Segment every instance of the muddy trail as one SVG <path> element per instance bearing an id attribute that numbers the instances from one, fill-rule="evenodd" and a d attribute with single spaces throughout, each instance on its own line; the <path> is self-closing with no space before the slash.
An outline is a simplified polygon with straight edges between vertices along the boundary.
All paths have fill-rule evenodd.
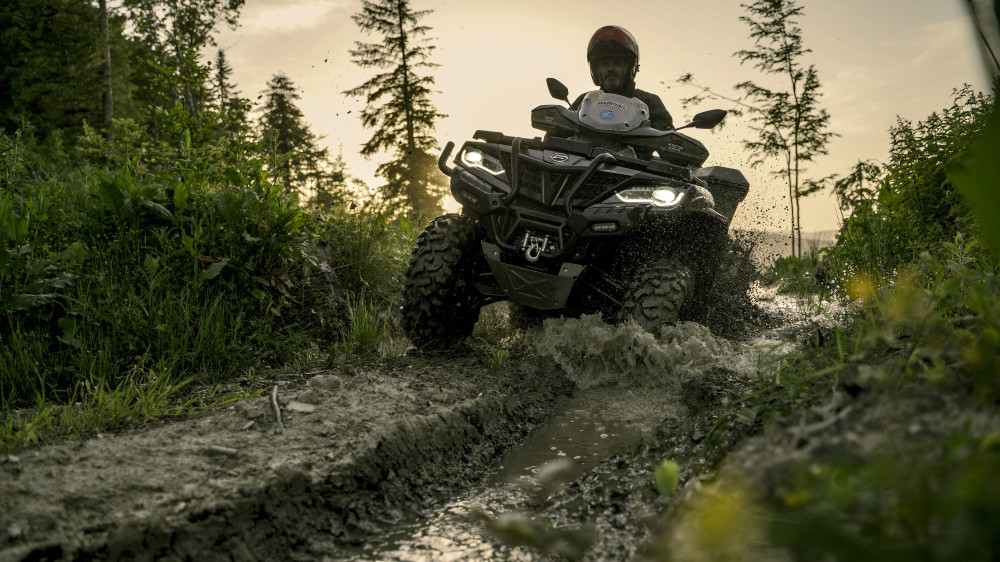
<path id="1" fill-rule="evenodd" d="M 759 435 L 717 439 L 720 418 L 731 417 L 757 378 L 772 372 L 781 354 L 829 328 L 831 314 L 772 296 L 762 304 L 783 321 L 778 328 L 736 341 L 718 337 L 699 324 L 681 323 L 653 336 L 632 325 L 608 326 L 595 317 L 549 320 L 531 336 L 533 351 L 491 371 L 481 353 L 407 357 L 384 365 L 339 367 L 290 377 L 277 388 L 280 427 L 269 395 L 198 419 L 162 423 L 129 432 L 21 450 L 0 460 L 0 560 L 138 559 L 155 560 L 305 560 L 626 559 L 661 556 L 666 542 L 675 559 L 699 559 L 680 555 L 698 533 L 670 523 L 672 516 L 717 474 L 742 470 L 742 480 L 762 489 L 773 487 L 782 462 L 840 443 L 875 448 L 914 432 L 914 425 L 944 433 L 969 419 L 951 414 L 969 407 L 941 397 L 915 396 L 888 410 L 863 393 L 833 391 L 825 402 Z M 668 500 L 657 492 L 652 473 L 665 458 L 680 465 L 680 489 Z M 734 540 L 742 558 L 782 559 L 766 548 Z M 997 424 L 994 415 L 983 415 L 971 425 L 984 431 Z"/>

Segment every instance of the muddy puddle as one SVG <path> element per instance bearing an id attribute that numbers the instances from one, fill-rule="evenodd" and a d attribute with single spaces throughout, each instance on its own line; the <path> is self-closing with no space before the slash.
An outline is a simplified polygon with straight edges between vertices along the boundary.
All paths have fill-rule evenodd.
<path id="1" fill-rule="evenodd" d="M 548 499 L 566 490 L 568 486 L 610 458 L 638 450 L 664 420 L 688 416 L 691 400 L 685 400 L 685 392 L 707 373 L 724 371 L 731 376 L 745 379 L 757 376 L 761 365 L 781 342 L 764 338 L 738 343 L 715 337 L 705 327 L 690 322 L 669 327 L 654 336 L 634 325 L 608 326 L 595 316 L 577 319 L 547 320 L 534 342 L 535 353 L 558 364 L 576 384 L 577 391 L 557 407 L 547 422 L 496 461 L 481 479 L 423 511 L 409 515 L 383 535 L 351 550 L 330 553 L 330 559 L 401 560 L 451 560 L 484 559 L 532 560 L 549 559 L 534 549 L 509 545 L 486 532 L 487 521 L 541 514 Z"/>

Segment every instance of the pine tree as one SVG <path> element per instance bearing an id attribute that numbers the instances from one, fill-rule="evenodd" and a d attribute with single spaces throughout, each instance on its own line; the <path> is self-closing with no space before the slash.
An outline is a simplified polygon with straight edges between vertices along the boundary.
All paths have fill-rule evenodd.
<path id="1" fill-rule="evenodd" d="M 774 90 L 747 80 L 734 87 L 746 95 L 754 130 L 759 138 L 743 143 L 755 156 L 754 165 L 762 163 L 766 157 L 780 156 L 784 161 L 784 168 L 775 173 L 787 180 L 790 201 L 792 253 L 801 256 L 801 232 L 800 199 L 813 191 L 820 183 L 808 183 L 803 187 L 800 176 L 804 170 L 803 163 L 811 161 L 817 156 L 827 154 L 826 145 L 834 133 L 827 131 L 829 116 L 826 110 L 819 107 L 820 84 L 814 65 L 805 66 L 801 58 L 811 51 L 803 47 L 801 31 L 794 20 L 804 12 L 793 0 L 757 0 L 753 4 L 743 5 L 749 13 L 739 19 L 750 26 L 755 48 L 735 52 L 741 63 L 750 62 L 763 73 L 781 76 L 787 79 L 788 89 Z"/>
<path id="2" fill-rule="evenodd" d="M 365 33 L 381 35 L 382 41 L 374 43 L 356 42 L 356 48 L 350 51 L 354 63 L 365 69 L 372 68 L 384 70 L 359 86 L 343 93 L 350 96 L 366 96 L 366 107 L 360 115 L 364 127 L 376 129 L 373 135 L 363 146 L 361 154 L 368 157 L 380 152 L 392 152 L 392 159 L 378 167 L 376 174 L 386 180 L 382 195 L 389 203 L 401 203 L 421 215 L 432 216 L 440 212 L 443 177 L 434 165 L 437 143 L 432 135 L 436 120 L 446 116 L 436 111 L 430 100 L 434 76 L 417 74 L 418 69 L 435 69 L 436 65 L 428 60 L 434 48 L 425 37 L 430 28 L 418 22 L 429 10 L 413 11 L 408 0 L 363 0 L 362 10 L 351 17 Z"/>
<path id="3" fill-rule="evenodd" d="M 288 192 L 315 193 L 318 185 L 326 181 L 331 172 L 326 149 L 317 148 L 318 138 L 309 130 L 301 111 L 295 104 L 301 98 L 290 79 L 283 74 L 277 74 L 267 83 L 266 97 L 259 124 L 262 148 L 269 161 L 272 174 Z"/>
<path id="4" fill-rule="evenodd" d="M 225 57 L 225 51 L 220 48 L 217 52 L 213 86 L 215 97 L 218 103 L 217 107 L 220 114 L 225 113 L 232 97 L 238 97 L 235 86 L 231 81 L 232 69 Z"/>
<path id="5" fill-rule="evenodd" d="M 233 136 L 246 129 L 248 117 L 249 101 L 241 97 L 231 80 L 232 68 L 226 58 L 224 50 L 219 49 L 217 53 L 212 86 L 212 91 L 220 121 L 221 127 L 229 136 Z"/>

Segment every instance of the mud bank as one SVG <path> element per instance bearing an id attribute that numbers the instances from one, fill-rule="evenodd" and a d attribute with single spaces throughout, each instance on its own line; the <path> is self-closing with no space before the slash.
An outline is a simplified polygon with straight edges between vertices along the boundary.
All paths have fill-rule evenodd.
<path id="1" fill-rule="evenodd" d="M 18 451 L 0 461 L 0 561 L 87 558 L 146 560 L 196 559 L 200 560 L 317 559 L 346 543 L 361 541 L 367 534 L 460 483 L 479 476 L 484 467 L 546 417 L 557 400 L 571 392 L 572 385 L 551 362 L 512 362 L 503 374 L 493 374 L 476 356 L 441 358 L 405 358 L 401 363 L 368 370 L 350 366 L 305 377 L 278 389 L 284 430 L 278 428 L 269 397 L 243 402 L 211 416 L 92 439 Z"/>

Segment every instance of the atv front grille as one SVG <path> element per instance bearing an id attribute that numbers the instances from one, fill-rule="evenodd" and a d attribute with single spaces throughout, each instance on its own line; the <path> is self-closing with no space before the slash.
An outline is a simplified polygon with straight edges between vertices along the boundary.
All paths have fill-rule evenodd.
<path id="1" fill-rule="evenodd" d="M 549 206 L 563 206 L 566 193 L 579 178 L 579 174 L 558 173 L 547 171 L 540 167 L 521 161 L 519 168 L 519 193 L 527 197 Z M 583 205 L 606 192 L 628 178 L 604 173 L 596 173 L 587 180 L 575 193 L 573 199 L 573 206 Z M 510 165 L 509 156 L 504 165 Z"/>
<path id="2" fill-rule="evenodd" d="M 546 205 L 536 200 L 524 195 L 520 195 L 514 199 L 513 206 L 528 212 L 536 212 L 543 213 L 547 215 L 553 215 L 565 218 L 565 210 L 563 206 L 552 206 Z"/>

